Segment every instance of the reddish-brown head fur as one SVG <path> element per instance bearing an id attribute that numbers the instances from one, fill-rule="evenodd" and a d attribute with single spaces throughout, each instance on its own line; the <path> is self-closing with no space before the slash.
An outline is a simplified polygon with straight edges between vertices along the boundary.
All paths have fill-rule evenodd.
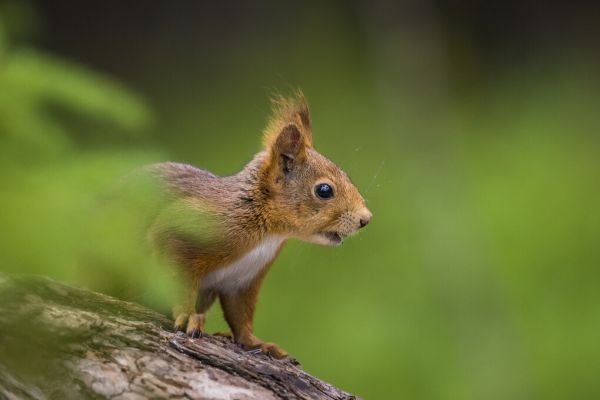
<path id="1" fill-rule="evenodd" d="M 272 221 L 276 222 L 283 233 L 302 240 L 325 245 L 333 245 L 340 244 L 344 237 L 351 235 L 367 224 L 372 216 L 359 192 L 344 172 L 331 161 L 313 149 L 312 132 L 308 106 L 302 93 L 298 92 L 295 97 L 288 99 L 279 97 L 274 100 L 274 114 L 265 132 L 264 141 L 266 149 L 266 159 L 262 166 L 263 185 L 271 192 L 270 210 Z"/>

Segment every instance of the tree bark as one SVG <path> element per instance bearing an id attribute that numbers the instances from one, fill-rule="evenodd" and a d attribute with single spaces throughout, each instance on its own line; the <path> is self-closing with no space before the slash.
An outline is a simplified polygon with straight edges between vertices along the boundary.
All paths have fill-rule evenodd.
<path id="1" fill-rule="evenodd" d="M 209 336 L 193 339 L 171 331 L 172 322 L 160 314 L 136 304 L 126 302 L 104 295 L 67 286 L 45 278 L 0 275 L 0 399 L 69 399 L 92 398 L 131 399 L 159 398 L 212 399 L 354 399 L 357 398 L 304 372 L 294 359 L 276 360 L 267 355 L 244 350 L 227 338 Z"/>

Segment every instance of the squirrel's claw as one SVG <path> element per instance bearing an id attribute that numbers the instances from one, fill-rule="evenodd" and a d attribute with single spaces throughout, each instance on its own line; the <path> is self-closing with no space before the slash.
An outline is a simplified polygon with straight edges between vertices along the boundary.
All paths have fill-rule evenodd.
<path id="1" fill-rule="evenodd" d="M 277 359 L 282 359 L 288 356 L 288 353 L 281 348 L 277 345 L 273 343 L 269 342 L 263 342 L 257 341 L 253 343 L 247 344 L 240 343 L 241 347 L 249 354 L 258 354 L 263 353 L 271 356 Z"/>
<path id="2" fill-rule="evenodd" d="M 259 354 L 264 354 L 273 358 L 278 359 L 285 360 L 295 366 L 301 366 L 301 363 L 294 357 L 290 355 L 286 352 L 277 346 L 277 348 L 270 347 L 262 348 L 266 346 L 262 346 L 257 348 L 245 351 L 248 354 L 254 355 Z"/>
<path id="3" fill-rule="evenodd" d="M 204 330 L 205 316 L 204 314 L 193 314 L 189 316 L 187 326 L 186 332 L 189 337 L 194 338 L 200 338 Z"/>
<path id="4" fill-rule="evenodd" d="M 277 359 L 281 359 L 287 357 L 288 353 L 277 345 L 273 343 L 267 342 L 266 342 L 261 345 L 261 350 L 265 353 L 270 355 Z"/>
<path id="5" fill-rule="evenodd" d="M 192 329 L 192 331 L 187 334 L 192 338 L 198 338 L 202 337 L 202 332 L 198 329 Z"/>

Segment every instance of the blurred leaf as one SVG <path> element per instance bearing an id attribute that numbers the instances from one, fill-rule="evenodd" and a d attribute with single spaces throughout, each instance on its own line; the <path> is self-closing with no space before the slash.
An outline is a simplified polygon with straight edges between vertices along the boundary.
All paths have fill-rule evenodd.
<path id="1" fill-rule="evenodd" d="M 18 95 L 22 102 L 32 107 L 48 102 L 62 106 L 71 111 L 90 117 L 107 120 L 126 130 L 133 132 L 149 126 L 151 118 L 148 109 L 143 105 L 138 97 L 131 94 L 119 84 L 111 80 L 78 65 L 32 50 L 19 50 L 12 53 L 2 64 L 0 79 L 0 89 Z"/>

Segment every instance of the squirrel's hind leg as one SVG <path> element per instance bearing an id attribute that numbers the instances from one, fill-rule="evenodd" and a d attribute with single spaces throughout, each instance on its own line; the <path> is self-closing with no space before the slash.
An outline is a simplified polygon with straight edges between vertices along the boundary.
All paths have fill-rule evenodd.
<path id="1" fill-rule="evenodd" d="M 225 318 L 232 331 L 234 341 L 247 350 L 255 350 L 259 349 L 266 354 L 269 354 L 279 359 L 289 356 L 287 352 L 274 343 L 264 342 L 256 337 L 253 333 L 253 322 L 254 312 L 258 297 L 259 290 L 266 271 L 263 271 L 263 273 L 256 277 L 249 287 L 232 293 L 220 293 L 219 297 Z"/>

